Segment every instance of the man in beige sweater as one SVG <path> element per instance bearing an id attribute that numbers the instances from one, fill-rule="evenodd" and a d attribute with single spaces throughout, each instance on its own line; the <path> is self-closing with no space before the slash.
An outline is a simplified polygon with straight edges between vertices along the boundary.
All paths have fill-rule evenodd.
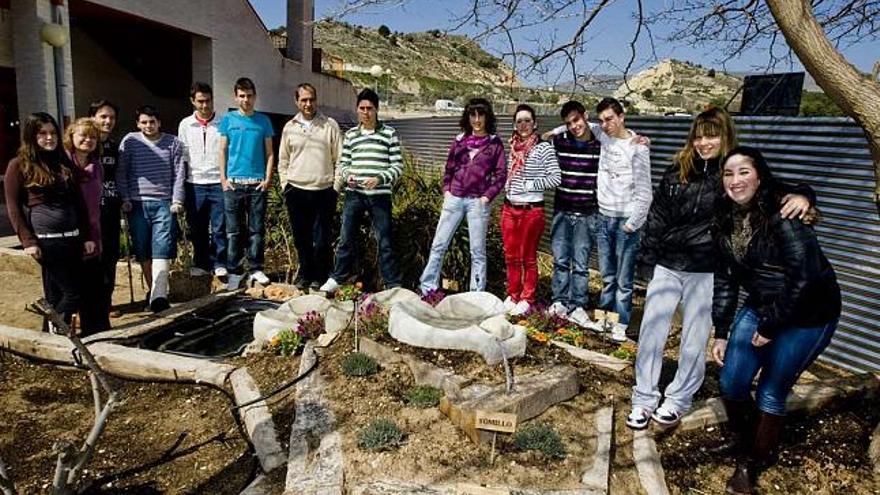
<path id="1" fill-rule="evenodd" d="M 281 185 L 299 260 L 299 269 L 294 283 L 300 290 L 308 287 L 317 288 L 328 277 L 332 261 L 331 238 L 331 227 L 336 205 L 336 192 L 333 187 L 335 168 L 340 156 L 342 141 L 340 130 L 336 121 L 318 112 L 316 89 L 310 84 L 304 83 L 297 86 L 295 93 L 296 102 L 299 112 L 283 128 L 280 144 L 278 169 Z"/>

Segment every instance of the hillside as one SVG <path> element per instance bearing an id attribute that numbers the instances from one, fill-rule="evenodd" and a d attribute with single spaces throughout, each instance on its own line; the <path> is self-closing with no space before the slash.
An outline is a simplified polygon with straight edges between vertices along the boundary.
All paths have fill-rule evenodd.
<path id="1" fill-rule="evenodd" d="M 712 103 L 721 106 L 736 92 L 742 83 L 741 79 L 734 77 L 723 72 L 672 59 L 664 59 L 654 66 L 640 72 L 629 80 L 630 91 L 622 83 L 614 93 L 614 97 L 625 98 L 634 105 L 643 113 L 690 112 L 702 110 L 706 104 Z M 731 111 L 739 108 L 738 98 L 730 106 Z"/>
<path id="2" fill-rule="evenodd" d="M 409 33 L 380 32 L 381 28 L 377 29 L 350 25 L 346 23 L 323 21 L 316 24 L 315 33 L 315 45 L 333 58 L 341 59 L 346 67 L 346 71 L 367 72 L 370 66 L 377 64 L 392 71 L 394 78 L 414 80 L 424 77 L 442 80 L 499 86 L 520 86 L 510 68 L 500 60 L 484 51 L 478 44 L 464 36 L 447 35 L 436 30 L 427 32 Z"/>

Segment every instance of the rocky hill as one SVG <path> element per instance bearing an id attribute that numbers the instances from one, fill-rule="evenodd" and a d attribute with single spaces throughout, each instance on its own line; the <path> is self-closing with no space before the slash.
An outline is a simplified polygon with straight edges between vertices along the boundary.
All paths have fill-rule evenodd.
<path id="1" fill-rule="evenodd" d="M 742 83 L 741 79 L 716 70 L 672 59 L 666 59 L 653 66 L 637 74 L 629 80 L 629 89 L 622 83 L 614 93 L 615 97 L 628 99 L 641 113 L 692 112 L 701 110 L 709 103 L 722 106 L 735 94 Z M 735 110 L 739 108 L 738 96 L 728 109 Z"/>
<path id="2" fill-rule="evenodd" d="M 347 72 L 367 72 L 371 66 L 376 65 L 389 69 L 395 79 L 415 81 L 422 77 L 451 81 L 498 86 L 521 86 L 511 68 L 495 57 L 486 52 L 476 43 L 465 36 L 447 35 L 437 30 L 413 33 L 396 33 L 381 27 L 377 29 L 330 21 L 316 23 L 314 43 L 331 59 L 342 60 Z"/>

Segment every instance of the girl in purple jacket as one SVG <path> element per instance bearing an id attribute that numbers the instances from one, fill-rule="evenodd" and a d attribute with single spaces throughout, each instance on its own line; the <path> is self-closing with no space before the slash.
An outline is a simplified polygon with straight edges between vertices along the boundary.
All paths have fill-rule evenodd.
<path id="1" fill-rule="evenodd" d="M 452 238 L 463 218 L 467 217 L 471 260 L 470 291 L 484 291 L 486 281 L 486 235 L 491 213 L 491 201 L 503 189 L 507 177 L 505 152 L 502 141 L 496 134 L 496 119 L 490 103 L 485 98 L 474 98 L 469 101 L 464 110 L 460 122 L 461 133 L 453 140 L 448 154 L 443 181 L 444 202 L 431 248 L 428 262 L 420 278 L 420 290 L 424 293 L 438 288 L 443 260 Z"/>

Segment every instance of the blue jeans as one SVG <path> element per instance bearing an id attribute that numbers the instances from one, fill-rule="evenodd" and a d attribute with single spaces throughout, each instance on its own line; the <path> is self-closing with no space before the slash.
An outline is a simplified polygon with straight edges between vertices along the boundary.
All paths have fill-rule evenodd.
<path id="1" fill-rule="evenodd" d="M 720 378 L 721 395 L 727 400 L 746 401 L 751 399 L 751 384 L 760 369 L 761 374 L 756 391 L 756 406 L 763 412 L 775 415 L 785 415 L 787 396 L 800 375 L 821 353 L 828 345 L 837 325 L 837 319 L 824 325 L 813 327 L 788 327 L 781 330 L 773 340 L 761 347 L 752 346 L 751 340 L 758 324 L 758 314 L 752 308 L 743 307 L 736 316 L 730 334 Z"/>
<path id="2" fill-rule="evenodd" d="M 470 291 L 484 291 L 486 281 L 486 236 L 491 210 L 491 204 L 483 204 L 479 198 L 463 198 L 451 196 L 444 199 L 440 217 L 436 229 L 430 251 L 429 259 L 420 278 L 420 288 L 423 293 L 439 287 L 440 275 L 445 255 L 455 233 L 463 218 L 467 217 L 471 260 Z"/>
<path id="3" fill-rule="evenodd" d="M 185 186 L 185 206 L 190 240 L 193 246 L 193 265 L 207 271 L 226 266 L 227 242 L 225 227 L 225 202 L 221 184 L 195 184 L 187 182 Z"/>
<path id="4" fill-rule="evenodd" d="M 356 252 L 357 233 L 360 221 L 365 214 L 369 213 L 372 220 L 373 233 L 377 243 L 381 274 L 386 288 L 400 287 L 400 280 L 392 250 L 392 206 L 390 194 L 368 195 L 349 190 L 345 194 L 339 243 L 337 247 L 335 265 L 331 278 L 341 283 L 350 276 Z"/>
<path id="5" fill-rule="evenodd" d="M 603 288 L 600 298 L 599 307 L 603 309 L 613 311 L 619 314 L 619 323 L 628 325 L 631 316 L 633 284 L 636 258 L 640 236 L 640 231 L 629 233 L 622 229 L 628 218 L 624 217 L 612 217 L 600 214 L 600 219 L 597 238 L 600 271 L 603 279 Z"/>
<path id="6" fill-rule="evenodd" d="M 262 270 L 264 259 L 265 216 L 266 212 L 267 193 L 257 189 L 257 185 L 236 184 L 234 190 L 224 191 L 226 230 L 228 243 L 227 266 L 230 272 L 236 274 L 243 274 L 245 248 L 247 244 L 247 258 L 249 270 L 253 271 Z"/>
<path id="7" fill-rule="evenodd" d="M 554 260 L 554 267 L 551 285 L 553 302 L 561 302 L 570 311 L 578 307 L 585 307 L 588 299 L 589 269 L 589 256 L 596 239 L 599 220 L 599 213 L 586 215 L 561 211 L 555 213 L 551 227 L 551 248 Z"/>
<path id="8" fill-rule="evenodd" d="M 133 251 L 138 262 L 143 262 L 152 259 L 175 259 L 177 251 L 177 223 L 170 210 L 171 200 L 149 200 L 147 201 L 131 201 L 132 209 L 128 214 Z"/>

